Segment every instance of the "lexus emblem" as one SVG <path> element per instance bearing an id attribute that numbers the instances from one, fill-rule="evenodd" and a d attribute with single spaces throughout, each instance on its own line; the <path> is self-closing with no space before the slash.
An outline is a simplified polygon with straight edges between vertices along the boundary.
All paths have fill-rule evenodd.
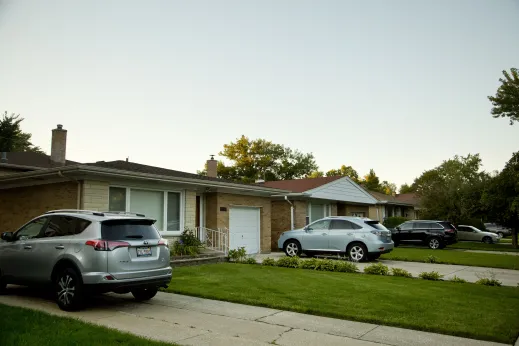
<path id="1" fill-rule="evenodd" d="M 148 241 L 145 240 L 143 244 L 146 245 L 148 245 Z"/>

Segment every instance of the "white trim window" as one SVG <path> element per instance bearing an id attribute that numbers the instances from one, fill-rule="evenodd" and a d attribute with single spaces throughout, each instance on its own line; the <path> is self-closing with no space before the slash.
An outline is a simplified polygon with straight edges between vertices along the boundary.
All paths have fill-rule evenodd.
<path id="1" fill-rule="evenodd" d="M 109 211 L 119 211 L 136 213 L 140 213 L 152 218 L 156 219 L 155 227 L 164 235 L 180 235 L 184 227 L 184 195 L 183 191 L 172 191 L 144 189 L 116 186 L 110 186 L 109 191 Z"/>

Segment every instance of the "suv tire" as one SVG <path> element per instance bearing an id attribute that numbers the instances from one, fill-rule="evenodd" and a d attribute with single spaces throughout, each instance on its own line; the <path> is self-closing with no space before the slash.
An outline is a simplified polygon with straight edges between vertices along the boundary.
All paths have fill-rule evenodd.
<path id="1" fill-rule="evenodd" d="M 492 244 L 493 242 L 491 237 L 487 236 L 486 236 L 481 240 L 485 243 L 488 244 Z"/>
<path id="2" fill-rule="evenodd" d="M 76 311 L 82 309 L 84 302 L 83 284 L 79 274 L 72 268 L 67 267 L 58 272 L 54 284 L 57 303 L 60 309 L 66 311 Z"/>
<path id="3" fill-rule="evenodd" d="M 302 249 L 300 243 L 296 240 L 288 240 L 284 245 L 284 250 L 286 255 L 290 257 L 299 256 L 301 255 L 302 251 Z"/>
<path id="4" fill-rule="evenodd" d="M 368 254 L 367 249 L 365 245 L 361 243 L 354 243 L 350 245 L 349 244 L 347 251 L 348 258 L 353 262 L 362 262 L 367 260 L 368 256 Z"/>
<path id="5" fill-rule="evenodd" d="M 146 301 L 151 299 L 156 295 L 158 291 L 158 287 L 147 287 L 149 288 L 145 288 L 133 289 L 131 292 L 135 299 L 135 300 L 140 301 Z"/>
<path id="6" fill-rule="evenodd" d="M 427 244 L 429 248 L 434 250 L 444 248 L 443 243 L 440 238 L 436 237 L 432 237 L 427 240 Z"/>

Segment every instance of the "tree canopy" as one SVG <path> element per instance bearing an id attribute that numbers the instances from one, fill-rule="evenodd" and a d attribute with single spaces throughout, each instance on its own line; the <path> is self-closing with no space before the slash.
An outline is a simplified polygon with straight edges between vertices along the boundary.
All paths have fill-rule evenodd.
<path id="1" fill-rule="evenodd" d="M 405 183 L 400 186 L 400 188 L 399 193 L 402 194 L 416 192 L 416 189 L 414 185 L 409 185 L 406 183 Z"/>
<path id="2" fill-rule="evenodd" d="M 495 96 L 488 96 L 488 98 L 491 102 L 493 106 L 491 113 L 494 118 L 503 117 L 508 117 L 512 126 L 515 121 L 519 121 L 519 70 L 516 68 L 511 68 L 510 73 L 505 70 L 502 71 L 504 78 L 500 78 L 499 80 L 501 84 L 498 88 Z"/>
<path id="3" fill-rule="evenodd" d="M 32 135 L 29 133 L 23 132 L 21 128 L 21 124 L 24 118 L 20 118 L 20 115 L 16 115 L 13 113 L 9 116 L 6 110 L 0 119 L 0 152 L 24 152 L 26 151 L 43 153 L 40 147 L 34 146 L 31 142 Z"/>
<path id="4" fill-rule="evenodd" d="M 329 170 L 326 174 L 326 176 L 346 176 L 353 180 L 353 181 L 358 182 L 359 180 L 359 176 L 357 172 L 352 166 L 348 166 L 342 165 L 339 169 L 335 169 Z"/>
<path id="5" fill-rule="evenodd" d="M 270 181 L 279 180 L 286 180 L 302 178 L 307 176 L 318 169 L 313 154 L 309 153 L 304 153 L 273 142 L 262 139 L 256 139 L 252 140 L 244 136 L 242 136 L 235 141 L 224 145 L 224 149 L 218 154 L 224 157 L 233 164 L 227 165 L 222 161 L 218 161 L 217 172 L 217 177 L 247 183 L 251 183 L 258 179 L 265 179 Z M 204 170 L 197 173 L 206 175 L 208 171 Z"/>

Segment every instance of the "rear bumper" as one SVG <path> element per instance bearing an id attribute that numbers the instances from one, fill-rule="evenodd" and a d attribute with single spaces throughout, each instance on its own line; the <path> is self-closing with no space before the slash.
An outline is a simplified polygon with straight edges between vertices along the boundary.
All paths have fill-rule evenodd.
<path id="1" fill-rule="evenodd" d="M 164 275 L 152 277 L 148 277 L 139 279 L 123 280 L 106 280 L 101 283 L 89 284 L 85 283 L 85 287 L 88 291 L 98 293 L 104 293 L 113 291 L 124 290 L 131 290 L 132 288 L 145 287 L 167 287 L 171 281 L 172 277 L 172 273 L 167 275 Z M 110 275 L 107 272 L 106 275 Z"/>
<path id="2" fill-rule="evenodd" d="M 379 242 L 375 242 L 377 243 L 372 243 L 368 244 L 368 253 L 371 254 L 382 254 L 391 252 L 394 248 L 394 244 L 393 242 L 389 243 Z"/>

